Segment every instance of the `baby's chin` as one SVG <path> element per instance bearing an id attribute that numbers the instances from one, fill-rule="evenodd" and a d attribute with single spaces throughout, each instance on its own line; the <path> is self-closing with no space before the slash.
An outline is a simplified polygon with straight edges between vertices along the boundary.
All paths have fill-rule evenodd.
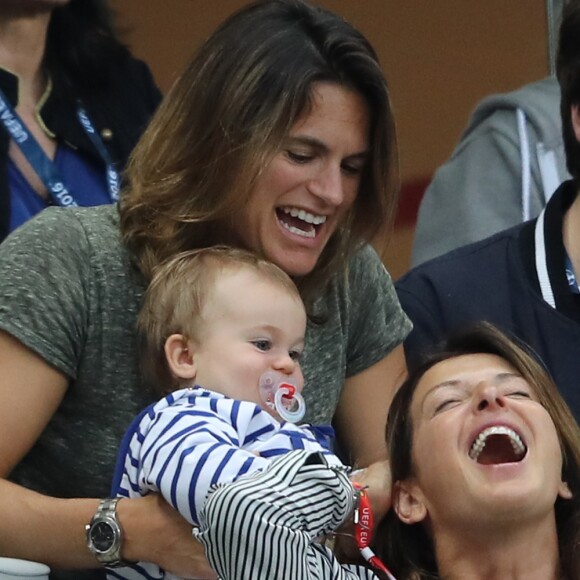
<path id="1" fill-rule="evenodd" d="M 277 422 L 282 422 L 283 420 L 277 412 L 275 408 L 270 406 L 269 404 L 264 402 L 257 403 L 261 408 L 264 411 L 274 418 Z"/>

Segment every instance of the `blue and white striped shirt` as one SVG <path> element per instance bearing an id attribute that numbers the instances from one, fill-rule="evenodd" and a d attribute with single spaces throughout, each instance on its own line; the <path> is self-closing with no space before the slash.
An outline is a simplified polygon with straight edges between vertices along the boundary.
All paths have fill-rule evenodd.
<path id="1" fill-rule="evenodd" d="M 113 495 L 124 497 L 138 497 L 157 491 L 192 524 L 197 525 L 209 491 L 219 484 L 230 483 L 245 475 L 266 469 L 273 459 L 292 450 L 303 450 L 323 453 L 329 465 L 342 466 L 340 460 L 329 451 L 329 443 L 333 433 L 331 426 L 317 427 L 280 422 L 254 403 L 227 398 L 223 395 L 198 387 L 177 391 L 145 409 L 133 422 L 124 437 L 119 454 L 113 485 Z M 131 568 L 109 570 L 109 578 L 168 578 L 155 566 L 140 563 Z"/>

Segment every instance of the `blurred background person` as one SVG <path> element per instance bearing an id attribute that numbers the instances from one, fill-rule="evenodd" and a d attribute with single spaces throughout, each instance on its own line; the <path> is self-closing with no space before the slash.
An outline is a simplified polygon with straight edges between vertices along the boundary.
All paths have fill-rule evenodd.
<path id="1" fill-rule="evenodd" d="M 118 199 L 119 173 L 126 163 L 129 154 L 160 100 L 161 96 L 146 65 L 132 58 L 127 48 L 117 39 L 112 24 L 112 15 L 105 0 L 0 0 L 0 168 L 0 242 L 10 232 L 49 205 L 84 206 L 114 202 Z"/>
<path id="2" fill-rule="evenodd" d="M 487 237 L 492 234 L 537 216 L 561 182 L 570 177 L 566 165 L 559 106 L 560 90 L 554 74 L 554 49 L 562 8 L 567 0 L 546 0 L 551 75 L 545 79 L 528 84 L 512 92 L 489 96 L 478 104 L 450 159 L 438 169 L 422 199 L 418 215 L 411 264 L 416 265 L 453 249 Z"/>

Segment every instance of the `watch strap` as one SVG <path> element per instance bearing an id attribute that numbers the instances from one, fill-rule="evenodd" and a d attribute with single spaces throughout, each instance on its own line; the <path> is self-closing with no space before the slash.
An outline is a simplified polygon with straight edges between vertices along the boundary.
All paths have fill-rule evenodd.
<path id="1" fill-rule="evenodd" d="M 99 562 L 105 566 L 115 568 L 127 565 L 121 558 L 122 534 L 122 530 L 117 517 L 117 505 L 120 498 L 106 498 L 100 501 L 98 508 L 90 523 L 85 527 L 86 531 L 88 547 Z M 112 536 L 111 545 L 104 550 L 95 545 L 94 540 L 95 527 L 104 525 L 108 527 Z"/>

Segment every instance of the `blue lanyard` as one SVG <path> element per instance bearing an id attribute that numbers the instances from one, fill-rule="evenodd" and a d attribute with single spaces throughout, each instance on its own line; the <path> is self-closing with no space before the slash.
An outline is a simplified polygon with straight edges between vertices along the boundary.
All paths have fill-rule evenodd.
<path id="1" fill-rule="evenodd" d="M 79 206 L 72 194 L 67 188 L 57 167 L 44 152 L 39 144 L 26 127 L 14 109 L 8 101 L 3 91 L 0 90 L 0 121 L 18 146 L 34 170 L 42 181 L 55 202 L 64 207 L 74 207 Z M 109 194 L 112 201 L 116 202 L 119 197 L 119 176 L 103 143 L 94 128 L 80 102 L 77 111 L 77 116 L 85 132 L 97 150 L 106 165 L 106 171 Z"/>
<path id="2" fill-rule="evenodd" d="M 81 103 L 78 102 L 77 116 L 86 134 L 91 141 L 105 163 L 107 180 L 110 198 L 114 202 L 119 201 L 120 181 L 119 174 L 115 168 L 108 151 L 104 145 L 103 141 L 98 135 Z"/>

